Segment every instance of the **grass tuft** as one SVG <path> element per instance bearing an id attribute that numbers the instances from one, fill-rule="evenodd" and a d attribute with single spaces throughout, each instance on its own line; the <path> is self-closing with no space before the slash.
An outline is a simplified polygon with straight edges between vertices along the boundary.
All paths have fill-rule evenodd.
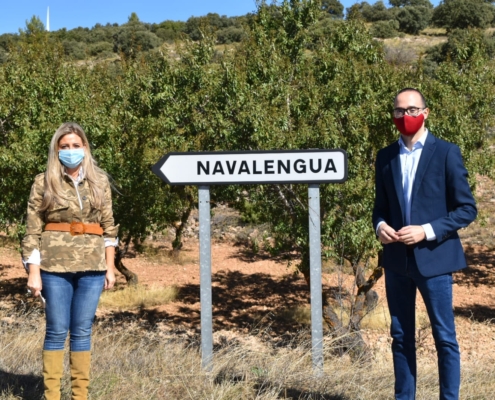
<path id="1" fill-rule="evenodd" d="M 178 290 L 175 286 L 169 287 L 154 287 L 148 288 L 142 285 L 135 286 L 130 286 L 120 290 L 106 292 L 102 293 L 100 300 L 99 307 L 104 308 L 130 309 L 139 308 L 144 308 L 167 304 L 176 300 L 178 295 Z"/>

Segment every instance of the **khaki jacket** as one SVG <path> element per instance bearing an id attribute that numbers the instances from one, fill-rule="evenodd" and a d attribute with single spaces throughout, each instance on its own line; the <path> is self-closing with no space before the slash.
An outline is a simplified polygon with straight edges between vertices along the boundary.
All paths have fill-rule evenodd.
<path id="1" fill-rule="evenodd" d="M 22 242 L 22 251 L 23 259 L 27 260 L 35 249 L 39 249 L 41 256 L 41 270 L 56 272 L 106 271 L 104 238 L 115 240 L 118 233 L 118 226 L 114 225 L 110 184 L 106 181 L 104 204 L 101 210 L 94 208 L 92 198 L 87 180 L 83 178 L 78 184 L 78 190 L 82 205 L 81 209 L 78 197 L 74 183 L 70 177 L 64 175 L 63 186 L 67 200 L 63 205 L 57 204 L 52 208 L 42 213 L 38 211 L 41 205 L 44 191 L 44 174 L 38 174 L 35 179 L 28 202 L 26 234 Z M 70 232 L 43 231 L 44 224 L 52 222 L 60 222 L 69 223 L 74 222 L 99 223 L 103 229 L 103 237 L 97 235 L 87 234 L 72 236 Z"/>

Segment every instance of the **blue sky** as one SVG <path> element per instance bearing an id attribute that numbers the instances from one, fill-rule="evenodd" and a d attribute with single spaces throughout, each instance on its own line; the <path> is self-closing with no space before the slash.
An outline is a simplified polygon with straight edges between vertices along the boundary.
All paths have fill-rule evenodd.
<path id="1" fill-rule="evenodd" d="M 97 23 L 106 24 L 107 22 L 120 24 L 125 23 L 132 12 L 136 12 L 141 21 L 152 23 L 161 22 L 165 20 L 186 20 L 192 16 L 201 16 L 211 12 L 229 16 L 243 15 L 256 10 L 256 0 L 118 0 L 74 0 L 70 2 L 59 0 L 1 0 L 0 25 L 0 34 L 7 33 L 17 33 L 20 28 L 24 28 L 27 21 L 35 14 L 46 24 L 47 7 L 50 7 L 50 27 L 52 31 L 63 28 L 72 29 L 79 26 L 91 28 Z M 359 1 L 353 0 L 340 0 L 346 8 Z M 432 0 L 433 5 L 437 5 L 440 0 Z M 372 4 L 375 0 L 367 0 Z M 384 0 L 385 4 L 388 5 L 388 1 Z"/>

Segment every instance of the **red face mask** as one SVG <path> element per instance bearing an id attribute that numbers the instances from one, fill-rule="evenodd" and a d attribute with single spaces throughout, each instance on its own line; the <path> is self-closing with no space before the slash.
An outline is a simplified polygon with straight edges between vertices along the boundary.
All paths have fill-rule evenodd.
<path id="1" fill-rule="evenodd" d="M 406 115 L 401 118 L 392 118 L 395 124 L 400 133 L 406 136 L 411 136 L 418 132 L 423 124 L 424 120 L 424 114 L 420 113 L 417 117 Z"/>

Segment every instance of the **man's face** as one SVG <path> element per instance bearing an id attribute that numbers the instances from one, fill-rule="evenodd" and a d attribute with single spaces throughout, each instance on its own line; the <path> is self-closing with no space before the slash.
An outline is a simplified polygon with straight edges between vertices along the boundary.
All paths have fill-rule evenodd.
<path id="1" fill-rule="evenodd" d="M 404 113 L 412 116 L 416 116 L 422 113 L 424 114 L 424 118 L 427 119 L 429 113 L 429 109 L 425 107 L 420 94 L 415 91 L 405 91 L 407 92 L 400 93 L 397 97 L 394 104 L 394 117 L 399 118 L 404 115 Z"/>

